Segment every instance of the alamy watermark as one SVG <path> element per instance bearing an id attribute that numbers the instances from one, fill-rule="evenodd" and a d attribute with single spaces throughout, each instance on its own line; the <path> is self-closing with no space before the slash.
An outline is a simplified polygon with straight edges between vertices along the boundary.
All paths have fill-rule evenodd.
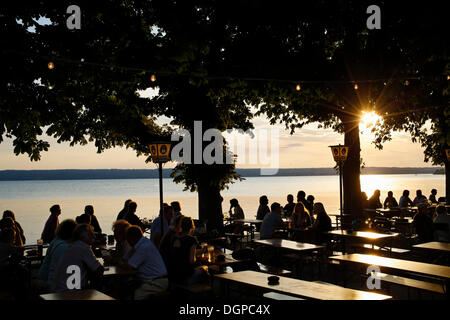
<path id="1" fill-rule="evenodd" d="M 79 266 L 77 265 L 71 265 L 67 267 L 66 272 L 69 276 L 66 281 L 66 285 L 69 290 L 80 289 L 81 289 L 81 270 Z"/>
<path id="2" fill-rule="evenodd" d="M 366 275 L 370 275 L 367 280 L 366 283 L 368 289 L 371 290 L 375 290 L 373 289 L 379 290 L 381 289 L 380 270 L 381 269 L 377 266 L 372 266 L 374 265 L 367 267 Z"/>

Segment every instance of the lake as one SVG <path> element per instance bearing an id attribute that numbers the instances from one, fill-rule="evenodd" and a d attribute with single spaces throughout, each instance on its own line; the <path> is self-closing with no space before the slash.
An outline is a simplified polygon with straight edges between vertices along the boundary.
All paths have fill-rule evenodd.
<path id="1" fill-rule="evenodd" d="M 114 180 L 58 180 L 44 181 L 0 181 L 0 208 L 1 212 L 7 209 L 14 211 L 17 219 L 24 229 L 28 244 L 33 244 L 39 238 L 45 223 L 49 215 L 49 208 L 54 204 L 59 204 L 63 210 L 59 221 L 69 218 L 74 218 L 84 212 L 84 206 L 90 204 L 94 206 L 96 215 L 104 233 L 112 234 L 111 226 L 126 199 L 130 198 L 138 202 L 137 215 L 142 218 L 153 218 L 157 216 L 159 211 L 159 194 L 158 179 L 118 179 Z M 267 195 L 270 203 L 277 201 L 282 205 L 286 204 L 286 197 L 289 193 L 295 195 L 300 190 L 304 190 L 307 195 L 313 194 L 317 202 L 322 202 L 329 214 L 334 215 L 339 213 L 339 183 L 338 176 L 307 176 L 273 177 L 250 177 L 243 181 L 232 184 L 229 189 L 222 192 L 223 200 L 223 212 L 228 211 L 230 199 L 237 198 L 242 207 L 247 218 L 254 218 L 259 204 L 258 200 L 261 195 Z M 398 201 L 404 189 L 410 190 L 412 200 L 415 195 L 415 190 L 421 189 L 427 198 L 432 188 L 438 189 L 438 196 L 445 196 L 445 176 L 428 174 L 405 174 L 401 175 L 361 175 L 361 188 L 370 197 L 375 189 L 381 190 L 381 201 L 385 199 L 389 190 L 394 191 L 394 196 Z M 177 185 L 170 179 L 163 179 L 164 201 L 168 203 L 175 200 L 180 201 L 183 213 L 194 218 L 198 218 L 198 205 L 197 194 L 182 190 L 184 185 Z"/>

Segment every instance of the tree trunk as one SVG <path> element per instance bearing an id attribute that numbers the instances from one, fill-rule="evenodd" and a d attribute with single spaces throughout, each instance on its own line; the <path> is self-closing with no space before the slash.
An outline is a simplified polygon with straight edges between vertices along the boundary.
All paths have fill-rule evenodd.
<path id="1" fill-rule="evenodd" d="M 223 199 L 220 194 L 220 187 L 217 185 L 212 185 L 210 181 L 202 179 L 202 180 L 197 182 L 198 190 L 198 198 L 199 220 L 202 222 L 206 223 L 208 233 L 209 231 L 216 230 L 220 233 L 223 228 L 223 222 L 222 201 Z"/>
<path id="2" fill-rule="evenodd" d="M 355 117 L 347 117 L 344 122 L 345 134 L 344 141 L 345 145 L 349 147 L 348 157 L 343 166 L 343 188 L 344 210 L 344 215 L 350 215 L 344 219 L 344 227 L 348 225 L 355 218 L 362 216 L 361 185 L 360 184 L 360 146 L 359 129 L 358 125 L 359 119 Z"/>

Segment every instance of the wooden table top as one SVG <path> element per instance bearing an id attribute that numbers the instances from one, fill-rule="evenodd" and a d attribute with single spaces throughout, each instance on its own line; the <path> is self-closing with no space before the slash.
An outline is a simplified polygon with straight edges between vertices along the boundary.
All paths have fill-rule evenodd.
<path id="1" fill-rule="evenodd" d="M 136 270 L 126 270 L 117 266 L 105 266 L 105 270 L 103 274 L 103 277 L 111 277 L 128 276 L 132 276 L 137 274 L 139 272 Z"/>
<path id="2" fill-rule="evenodd" d="M 420 274 L 428 276 L 437 277 L 445 279 L 450 279 L 450 267 L 446 266 L 432 264 L 413 261 L 390 258 L 382 257 L 373 255 L 361 254 L 345 254 L 347 255 L 335 256 L 330 257 L 330 259 L 348 262 L 377 266 Z"/>
<path id="3" fill-rule="evenodd" d="M 96 290 L 89 289 L 87 290 L 73 290 L 57 293 L 43 294 L 39 297 L 44 300 L 117 300 Z"/>
<path id="4" fill-rule="evenodd" d="M 250 271 L 240 271 L 231 273 L 215 275 L 215 277 L 228 281 L 235 282 L 269 290 L 294 296 L 304 298 L 320 300 L 383 300 L 392 298 L 392 297 L 375 293 L 360 291 L 337 286 L 331 286 L 324 284 L 279 276 L 279 284 L 275 285 L 268 285 L 268 274 L 260 272 Z"/>
<path id="5" fill-rule="evenodd" d="M 321 249 L 325 247 L 323 246 L 306 243 L 303 243 L 289 240 L 281 239 L 267 239 L 265 240 L 256 240 L 253 242 L 260 244 L 271 246 L 273 247 L 286 249 L 298 251 L 307 251 Z"/>
<path id="6" fill-rule="evenodd" d="M 232 221 L 237 222 L 244 223 L 255 224 L 260 224 L 264 221 L 263 220 L 255 219 L 237 219 Z"/>
<path id="7" fill-rule="evenodd" d="M 374 240 L 391 238 L 395 237 L 399 235 L 399 233 L 396 233 L 384 234 L 372 232 L 354 231 L 350 232 L 346 230 L 333 230 L 331 231 L 325 232 L 325 233 L 338 236 L 347 237 L 359 238 L 363 238 L 367 240 Z"/>
<path id="8" fill-rule="evenodd" d="M 441 251 L 448 252 L 450 252 L 450 243 L 442 242 L 426 242 L 428 243 L 417 244 L 419 245 L 414 245 L 413 247 L 425 249 Z"/>

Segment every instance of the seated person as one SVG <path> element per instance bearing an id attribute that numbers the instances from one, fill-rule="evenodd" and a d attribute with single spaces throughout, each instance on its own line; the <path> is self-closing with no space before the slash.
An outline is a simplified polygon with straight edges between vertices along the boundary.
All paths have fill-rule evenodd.
<path id="1" fill-rule="evenodd" d="M 170 280 L 180 284 L 189 285 L 208 281 L 208 275 L 207 268 L 203 266 L 196 267 L 196 249 L 198 245 L 197 239 L 191 235 L 195 227 L 192 218 L 188 217 L 183 217 L 180 224 L 180 228 L 177 233 L 172 238 L 170 248 L 169 262 L 167 266 Z"/>
<path id="2" fill-rule="evenodd" d="M 416 207 L 426 204 L 428 204 L 428 201 L 426 197 L 424 196 L 423 195 L 421 190 L 417 190 L 416 193 L 416 197 L 413 201 L 413 206 L 418 206 Z"/>
<path id="3" fill-rule="evenodd" d="M 279 203 L 275 202 L 271 204 L 271 212 L 266 215 L 261 225 L 260 232 L 260 239 L 268 239 L 273 238 L 275 230 L 282 224 L 281 211 L 281 207 Z"/>
<path id="4" fill-rule="evenodd" d="M 436 214 L 436 216 L 434 220 L 434 223 L 447 223 L 450 231 L 450 217 L 447 213 L 446 207 L 443 205 L 438 205 L 435 210 Z M 445 242 L 450 242 L 450 237 L 449 232 L 447 232 L 443 230 L 436 230 L 434 235 L 436 241 Z"/>
<path id="5" fill-rule="evenodd" d="M 128 212 L 128 207 L 130 202 L 132 202 L 132 199 L 127 199 L 124 204 L 124 206 L 122 210 L 118 213 L 116 220 L 120 220 L 124 219 Z"/>
<path id="6" fill-rule="evenodd" d="M 91 205 L 86 205 L 85 208 L 85 214 L 87 214 L 91 216 L 91 223 L 90 223 L 93 227 L 94 228 L 94 232 L 97 233 L 101 234 L 102 232 L 102 230 L 97 219 L 97 218 L 94 213 L 94 207 Z"/>
<path id="7" fill-rule="evenodd" d="M 77 224 L 91 224 L 91 216 L 88 214 L 84 213 L 79 216 L 76 217 L 75 220 Z"/>
<path id="8" fill-rule="evenodd" d="M 263 220 L 266 214 L 270 212 L 270 208 L 268 206 L 269 201 L 266 195 L 264 195 L 259 198 L 259 204 L 260 202 L 257 212 L 256 219 L 261 220 Z M 231 201 L 230 202 L 231 204 Z"/>
<path id="9" fill-rule="evenodd" d="M 0 229 L 12 229 L 14 230 L 15 238 L 13 244 L 15 246 L 19 247 L 23 247 L 23 243 L 21 235 L 21 229 L 18 228 L 15 222 L 11 217 L 7 216 L 0 220 Z"/>
<path id="10" fill-rule="evenodd" d="M 143 229 L 144 231 L 144 226 L 140 219 L 136 214 L 137 207 L 137 203 L 133 201 L 130 201 L 128 204 L 128 209 L 126 213 L 123 218 L 123 219 L 127 221 L 132 225 L 136 225 L 140 227 L 142 231 Z"/>
<path id="11" fill-rule="evenodd" d="M 433 222 L 432 218 L 428 215 L 426 205 L 422 205 L 417 209 L 419 209 L 418 213 L 414 216 L 413 221 L 413 225 L 415 229 L 418 236 L 418 239 L 422 242 L 426 242 L 433 241 Z"/>
<path id="12" fill-rule="evenodd" d="M 93 227 L 87 224 L 80 224 L 75 227 L 72 237 L 74 241 L 68 245 L 61 258 L 56 270 L 52 286 L 53 292 L 61 292 L 76 289 L 85 289 L 89 288 L 89 280 L 96 280 L 103 275 L 104 269 L 100 262 L 96 258 L 90 246 L 95 242 L 95 235 L 93 231 Z M 80 277 L 79 282 L 73 276 L 78 270 Z M 79 267 L 75 270 L 73 266 Z"/>
<path id="13" fill-rule="evenodd" d="M 131 226 L 128 221 L 121 219 L 114 221 L 112 229 L 116 243 L 116 247 L 114 251 L 111 255 L 107 255 L 103 256 L 105 264 L 113 265 L 117 265 L 125 260 L 127 260 L 132 250 L 132 248 L 126 239 L 126 232 L 127 228 Z"/>
<path id="14" fill-rule="evenodd" d="M 159 216 L 153 220 L 152 226 L 151 227 L 150 240 L 154 243 L 157 248 L 159 247 L 160 241 L 163 235 L 169 230 L 170 226 L 170 222 L 172 218 L 173 214 L 173 208 L 166 203 L 164 203 L 163 206 L 163 232 L 161 235 L 161 217 Z"/>
<path id="15" fill-rule="evenodd" d="M 387 198 L 385 199 L 383 207 L 386 208 L 384 209 L 398 207 L 398 205 L 397 201 L 393 196 L 393 192 L 389 190 Z"/>
<path id="16" fill-rule="evenodd" d="M 316 216 L 316 218 L 312 226 L 312 229 L 316 231 L 316 233 L 315 238 L 317 243 L 321 243 L 325 242 L 328 238 L 327 236 L 322 233 L 325 232 L 330 231 L 332 230 L 332 226 L 331 219 L 326 212 L 324 207 L 322 203 L 320 202 L 316 202 L 318 203 L 315 203 L 313 208 L 313 212 Z"/>
<path id="17" fill-rule="evenodd" d="M 382 205 L 380 199 L 380 190 L 376 189 L 378 190 L 375 190 L 373 195 L 369 198 L 367 205 L 368 210 L 369 209 L 373 209 L 382 208 Z"/>
<path id="18" fill-rule="evenodd" d="M 24 235 L 24 232 L 21 226 L 17 220 L 16 219 L 14 212 L 10 210 L 5 210 L 3 214 L 3 218 L 9 217 L 13 219 L 15 225 L 16 233 L 17 231 L 21 239 L 21 241 L 24 245 L 26 243 L 26 239 Z M 14 242 L 18 243 L 17 241 Z"/>
<path id="19" fill-rule="evenodd" d="M 312 224 L 309 212 L 308 211 L 301 202 L 298 202 L 295 207 L 294 209 L 293 218 L 293 227 L 302 230 L 304 230 L 311 226 Z"/>
<path id="20" fill-rule="evenodd" d="M 165 233 L 160 242 L 159 248 L 158 248 L 161 255 L 166 265 L 166 267 L 169 262 L 169 261 L 171 242 L 174 235 L 180 232 L 181 225 L 181 221 L 184 217 L 183 215 L 179 215 L 175 218 L 173 228 L 169 228 L 169 230 Z"/>
<path id="21" fill-rule="evenodd" d="M 399 207 L 403 208 L 408 207 L 413 205 L 413 203 L 411 199 L 409 198 L 409 194 L 410 194 L 409 190 L 404 190 L 402 196 L 400 198 L 399 203 Z"/>
<path id="22" fill-rule="evenodd" d="M 436 199 L 437 191 L 436 189 L 432 189 L 431 192 L 430 197 L 429 195 L 429 200 L 430 202 L 435 204 L 439 202 Z"/>
<path id="23" fill-rule="evenodd" d="M 126 238 L 128 242 L 133 249 L 133 251 L 128 261 L 121 263 L 118 265 L 125 269 L 138 270 L 139 285 L 134 291 L 134 300 L 143 300 L 149 298 L 151 295 L 162 292 L 167 291 L 169 285 L 166 267 L 162 258 L 157 248 L 148 238 L 144 237 L 142 231 L 139 226 L 130 225 L 126 230 Z"/>
<path id="24" fill-rule="evenodd" d="M 230 208 L 229 212 L 231 220 L 245 219 L 244 211 L 243 210 L 240 206 L 237 199 L 236 200 L 235 198 L 230 200 Z M 231 223 L 227 225 L 223 228 L 225 233 L 229 233 L 242 234 L 244 230 L 244 226 L 242 222 L 231 222 Z"/>
<path id="25" fill-rule="evenodd" d="M 58 226 L 56 230 L 56 236 L 51 242 L 47 250 L 45 257 L 41 266 L 39 270 L 38 276 L 38 280 L 45 282 L 49 290 L 53 282 L 54 277 L 59 261 L 70 242 L 72 237 L 73 232 L 77 224 L 74 220 L 68 219 L 61 222 Z"/>
<path id="26" fill-rule="evenodd" d="M 179 201 L 174 201 L 170 203 L 171 208 L 172 206 L 173 212 L 173 213 L 170 225 L 173 226 L 175 224 L 175 220 L 178 216 L 182 215 L 181 210 L 181 206 Z"/>
<path id="27" fill-rule="evenodd" d="M 287 200 L 288 202 L 283 208 L 284 213 L 286 217 L 288 217 L 292 216 L 293 211 L 295 206 L 294 199 L 293 195 L 291 194 L 290 193 L 287 197 Z"/>

